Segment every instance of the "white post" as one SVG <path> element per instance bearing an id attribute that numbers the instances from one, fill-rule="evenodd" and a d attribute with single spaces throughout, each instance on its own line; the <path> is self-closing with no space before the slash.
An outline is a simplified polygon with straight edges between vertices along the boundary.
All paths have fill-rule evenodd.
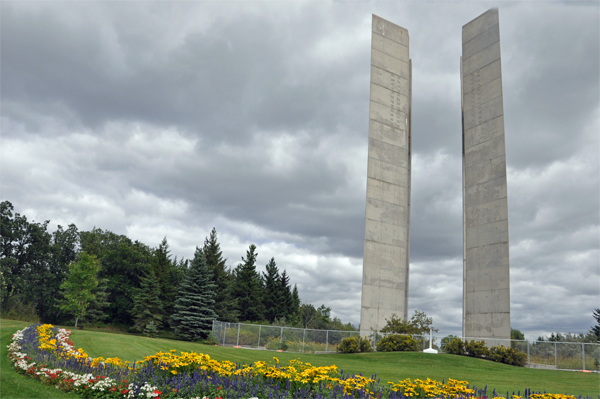
<path id="1" fill-rule="evenodd" d="M 585 358 L 585 345 L 586 344 L 582 343 L 582 359 L 583 365 L 582 370 L 586 371 Z"/>
<path id="2" fill-rule="evenodd" d="M 326 333 L 326 350 L 325 352 L 329 351 L 328 350 L 328 334 L 329 330 L 327 330 Z"/>
<path id="3" fill-rule="evenodd" d="M 432 330 L 430 327 L 430 335 L 429 344 L 429 348 L 424 350 L 423 352 L 426 353 L 437 354 L 438 352 L 438 351 L 432 348 L 432 341 L 433 339 Z"/>
<path id="4" fill-rule="evenodd" d="M 239 341 L 240 329 L 241 323 L 238 323 L 237 341 L 236 346 L 239 346 Z"/>

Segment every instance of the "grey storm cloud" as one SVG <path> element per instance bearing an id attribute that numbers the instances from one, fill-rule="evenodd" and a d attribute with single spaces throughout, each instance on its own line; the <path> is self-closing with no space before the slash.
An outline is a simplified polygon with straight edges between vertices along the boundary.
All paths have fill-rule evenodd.
<path id="1" fill-rule="evenodd" d="M 299 287 L 302 301 L 331 306 L 335 315 L 358 324 L 363 251 L 369 95 L 371 14 L 376 14 L 409 29 L 413 75 L 413 142 L 410 288 L 409 307 L 426 311 L 443 333 L 460 333 L 462 306 L 462 163 L 460 81 L 461 27 L 495 3 L 333 2 L 230 3 L 226 2 L 1 2 L 1 195 L 30 219 L 51 221 L 52 225 L 75 223 L 82 231 L 99 226 L 155 246 L 166 235 L 175 255 L 189 258 L 214 226 L 230 266 L 236 265 L 250 243 L 257 243 L 261 266 L 273 257 Z M 532 337 L 552 331 L 586 331 L 592 323 L 591 309 L 600 306 L 600 213 L 599 119 L 600 115 L 599 5 L 595 3 L 557 3 L 499 2 L 508 175 L 512 324 Z"/>

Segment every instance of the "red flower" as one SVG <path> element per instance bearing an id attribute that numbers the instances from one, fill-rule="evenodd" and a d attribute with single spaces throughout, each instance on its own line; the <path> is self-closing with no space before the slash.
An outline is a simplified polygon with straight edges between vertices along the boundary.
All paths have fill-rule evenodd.
<path id="1" fill-rule="evenodd" d="M 121 391 L 124 396 L 126 394 L 130 391 L 128 389 L 125 389 Z"/>
<path id="2" fill-rule="evenodd" d="M 161 391 L 157 390 L 155 390 L 154 393 L 158 395 L 162 394 L 161 393 Z"/>

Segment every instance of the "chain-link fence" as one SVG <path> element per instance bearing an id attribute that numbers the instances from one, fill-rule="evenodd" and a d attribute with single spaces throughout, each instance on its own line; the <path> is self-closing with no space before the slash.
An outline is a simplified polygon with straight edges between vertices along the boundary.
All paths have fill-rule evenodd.
<path id="1" fill-rule="evenodd" d="M 214 321 L 212 332 L 219 345 L 303 353 L 329 353 L 336 352 L 338 346 L 344 338 L 353 337 L 359 337 L 359 331 L 319 330 Z M 481 338 L 461 338 L 465 341 L 484 341 L 488 347 L 495 346 L 512 347 L 527 354 L 528 367 L 556 369 L 600 371 L 600 344 L 594 343 L 566 342 L 535 341 Z M 443 337 L 434 335 L 432 341 L 432 348 L 444 354 L 444 347 L 453 337 Z M 429 335 L 412 335 L 421 351 L 429 347 Z M 373 333 L 368 337 L 374 350 L 377 347 L 377 343 L 389 333 Z"/>

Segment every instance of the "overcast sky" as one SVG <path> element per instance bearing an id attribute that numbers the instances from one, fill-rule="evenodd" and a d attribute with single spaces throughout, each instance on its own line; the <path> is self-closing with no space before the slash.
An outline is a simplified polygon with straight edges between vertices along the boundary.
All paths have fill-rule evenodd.
<path id="1" fill-rule="evenodd" d="M 174 256 L 189 258 L 214 226 L 229 266 L 236 266 L 251 243 L 257 244 L 260 269 L 274 256 L 280 270 L 286 269 L 304 302 L 331 307 L 334 315 L 358 325 L 360 312 L 367 162 L 371 19 L 373 13 L 409 29 L 413 71 L 413 143 L 409 315 L 419 308 L 432 317 L 441 334 L 460 333 L 462 312 L 462 174 L 460 84 L 461 26 L 492 7 L 499 7 L 507 155 L 511 284 L 511 324 L 533 338 L 550 331 L 585 332 L 593 325 L 592 310 L 600 306 L 600 125 L 599 3 L 549 2 L 249 2 L 1 2 L 1 200 L 12 201 L 16 211 L 36 221 L 50 220 L 52 227 L 74 223 L 81 230 L 100 227 L 156 247 L 166 235 Z"/>

